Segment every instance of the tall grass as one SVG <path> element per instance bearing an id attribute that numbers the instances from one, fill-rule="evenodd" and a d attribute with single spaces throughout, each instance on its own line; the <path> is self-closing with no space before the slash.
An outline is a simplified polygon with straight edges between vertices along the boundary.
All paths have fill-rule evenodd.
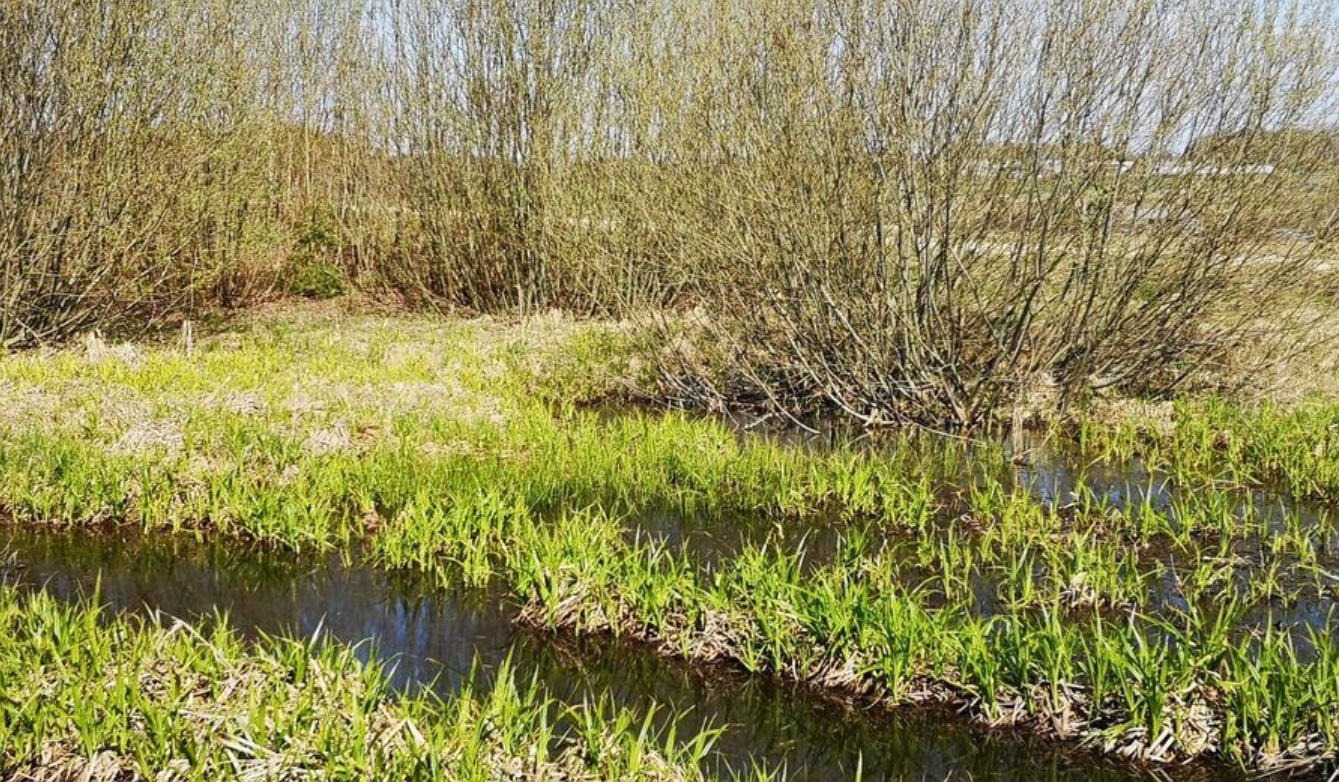
<path id="1" fill-rule="evenodd" d="M 933 601 L 931 588 L 907 586 L 904 559 L 857 548 L 847 559 L 805 569 L 802 553 L 749 547 L 714 573 L 706 574 L 660 545 L 628 542 L 615 519 L 594 511 L 517 523 L 507 540 L 437 530 L 437 551 L 406 547 L 402 541 L 419 522 L 413 517 L 398 519 L 374 544 L 385 563 L 430 568 L 442 558 L 491 563 L 491 572 L 507 581 L 524 604 L 523 620 L 544 628 L 630 636 L 651 644 L 663 653 L 701 662 L 729 661 L 751 672 L 775 674 L 885 704 L 950 702 L 993 724 L 1014 724 L 1103 747 L 1106 751 L 1145 761 L 1168 761 L 1213 753 L 1262 770 L 1321 764 L 1335 757 L 1333 710 L 1339 693 L 1331 677 L 1335 652 L 1330 622 L 1313 632 L 1305 660 L 1292 636 L 1267 627 L 1259 636 L 1241 635 L 1239 604 L 1229 597 L 1225 608 L 1119 613 L 1074 614 L 1061 592 L 992 616 L 976 612 L 970 592 Z M 1146 591 L 1150 575 L 1131 571 L 1126 577 Z M 1033 577 L 1030 572 L 1008 580 L 1015 590 Z M 1029 546 L 1048 548 L 1039 536 Z"/>
<path id="2" fill-rule="evenodd" d="M 519 681 L 505 665 L 488 691 L 467 689 L 444 702 L 429 695 L 395 695 L 380 664 L 360 662 L 356 650 L 320 639 L 242 642 L 221 617 L 203 632 L 176 620 L 108 617 L 96 608 L 62 605 L 46 595 L 22 595 L 8 586 L 0 588 L 0 682 L 0 775 L 26 779 L 293 779 L 297 778 L 467 780 L 576 778 L 594 780 L 703 780 L 700 768 L 716 734 L 705 731 L 697 741 L 681 745 L 604 701 L 559 708 L 535 685 Z"/>

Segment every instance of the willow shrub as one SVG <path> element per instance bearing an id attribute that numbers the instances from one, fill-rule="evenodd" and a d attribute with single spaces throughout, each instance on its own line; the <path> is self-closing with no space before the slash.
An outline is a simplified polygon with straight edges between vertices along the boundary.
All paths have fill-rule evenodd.
<path id="1" fill-rule="evenodd" d="M 1052 388 L 1062 404 L 1103 389 L 1160 394 L 1222 375 L 1224 358 L 1243 345 L 1267 361 L 1300 332 L 1288 327 L 1261 336 L 1260 321 L 1298 327 L 1334 224 L 1335 16 L 1330 4 L 1310 0 L 1202 5 L 1136 0 L 1095 5 L 1046 0 L 1023 9 L 1002 0 L 873 0 L 620 3 L 613 0 L 362 0 L 202 3 L 95 0 L 62 4 L 15 0 L 1 10 L 0 76 L 10 93 L 0 108 L 0 341 L 13 347 L 61 338 L 117 319 L 138 322 L 212 304 L 239 304 L 280 287 L 324 295 L 356 282 L 422 307 L 506 312 L 661 313 L 670 342 L 661 367 L 685 398 L 712 403 L 752 400 L 789 410 L 829 406 L 870 424 L 901 422 L 973 428 L 1036 387 Z"/>

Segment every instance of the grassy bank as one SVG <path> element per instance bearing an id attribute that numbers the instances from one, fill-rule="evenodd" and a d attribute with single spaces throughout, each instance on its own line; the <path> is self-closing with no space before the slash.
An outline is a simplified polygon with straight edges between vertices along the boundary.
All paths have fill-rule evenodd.
<path id="1" fill-rule="evenodd" d="M 392 697 L 387 672 L 376 663 L 361 663 L 350 648 L 329 642 L 280 640 L 245 645 L 221 620 L 203 633 L 177 621 L 110 618 L 93 609 L 61 605 L 43 595 L 25 596 L 6 586 L 0 590 L 0 677 L 6 684 L 0 700 L 0 777 L 27 780 L 406 779 L 441 780 L 700 780 L 699 760 L 710 744 L 711 734 L 686 747 L 665 741 L 622 712 L 600 703 L 559 711 L 536 689 L 503 670 L 489 693 L 465 691 L 446 703 L 424 696 Z"/>
<path id="2" fill-rule="evenodd" d="M 544 523 L 496 498 L 404 516 L 375 540 L 378 553 L 386 564 L 432 569 L 454 578 L 502 577 L 524 604 L 526 620 L 544 628 L 631 636 L 651 643 L 665 654 L 703 662 L 729 661 L 753 672 L 772 674 L 889 705 L 932 702 L 955 703 L 991 725 L 1022 724 L 1139 760 L 1161 762 L 1215 753 L 1263 770 L 1332 760 L 1339 741 L 1339 652 L 1331 619 L 1299 632 L 1270 613 L 1300 599 L 1307 586 L 1275 572 L 1276 595 L 1234 582 L 1242 573 L 1207 558 L 1198 566 L 1165 570 L 1119 540 L 1102 542 L 1094 527 L 1071 531 L 1053 517 L 1017 508 L 981 539 L 967 538 L 954 526 L 907 549 L 871 546 L 866 535 L 850 534 L 832 561 L 807 568 L 804 551 L 749 546 L 715 572 L 703 572 L 680 553 L 653 543 L 629 542 L 618 521 L 600 513 L 574 513 Z M 995 579 L 992 610 L 983 610 L 973 583 L 988 573 Z M 1179 601 L 1155 601 L 1156 589 L 1172 577 Z M 1268 619 L 1252 627 L 1247 617 L 1262 608 Z"/>
<path id="3" fill-rule="evenodd" d="M 222 335 L 189 357 L 178 349 L 109 348 L 93 344 L 82 350 L 12 356 L 0 363 L 0 381 L 10 402 L 0 423 L 0 503 L 15 518 L 38 523 L 86 524 L 108 519 L 153 529 L 193 529 L 300 549 L 345 543 L 431 497 L 505 484 L 526 507 L 554 509 L 596 503 L 616 512 L 661 507 L 754 511 L 794 517 L 826 509 L 846 515 L 880 515 L 915 527 L 926 522 L 934 505 L 929 481 L 961 471 L 967 446 L 941 450 L 934 442 L 907 440 L 895 454 L 877 460 L 845 452 L 817 456 L 763 441 L 743 442 L 725 424 L 689 416 L 633 413 L 610 417 L 580 410 L 580 404 L 637 383 L 637 361 L 626 336 L 612 327 L 553 320 L 516 324 L 353 318 L 294 327 L 284 322 L 257 325 L 251 333 Z"/>
<path id="4" fill-rule="evenodd" d="M 1285 404 L 1264 401 L 1253 404 L 1237 404 L 1218 398 L 1183 401 L 1176 406 L 1171 426 L 1150 427 L 1137 420 L 1101 423 L 1091 422 L 1083 427 L 1079 437 L 1086 446 L 1118 459 L 1140 458 L 1153 467 L 1173 475 L 1185 484 L 1269 487 L 1305 498 L 1329 502 L 1339 498 L 1339 407 L 1328 394 Z"/>
<path id="5" fill-rule="evenodd" d="M 871 449 L 808 450 L 737 433 L 718 421 L 684 415 L 589 411 L 584 404 L 644 385 L 635 332 L 625 326 L 546 319 L 503 323 L 353 316 L 328 310 L 260 317 L 194 345 L 109 346 L 93 339 L 80 348 L 0 359 L 0 383 L 10 401 L 0 422 L 0 502 L 13 522 L 70 525 L 113 523 L 297 549 L 360 547 L 383 566 L 427 571 L 446 581 L 504 582 L 536 626 L 578 633 L 629 635 L 689 661 L 722 661 L 889 705 L 947 700 L 990 724 L 1020 724 L 1146 762 L 1216 755 L 1259 770 L 1331 764 L 1339 750 L 1339 652 L 1331 609 L 1339 597 L 1339 552 L 1331 518 L 1262 502 L 1250 490 L 1273 485 L 1328 502 L 1336 497 L 1327 437 L 1339 407 L 1246 408 L 1213 401 L 1183 403 L 1169 426 L 1091 423 L 1052 435 L 1072 466 L 1142 457 L 1150 492 L 1116 499 L 1079 481 L 1062 500 L 1043 502 L 1017 482 L 1036 455 L 1012 454 L 1001 444 L 898 435 Z M 769 521 L 771 536 L 738 540 L 714 567 L 634 529 L 649 511 L 716 518 L 738 512 Z M 842 540 L 828 551 L 798 540 L 835 526 Z"/>

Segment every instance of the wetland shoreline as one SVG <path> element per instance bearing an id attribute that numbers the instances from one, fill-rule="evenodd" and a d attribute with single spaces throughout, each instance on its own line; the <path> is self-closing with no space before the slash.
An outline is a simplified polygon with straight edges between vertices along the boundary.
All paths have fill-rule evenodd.
<path id="1" fill-rule="evenodd" d="M 1245 409 L 1214 400 L 1178 403 L 1172 430 L 1091 421 L 1063 438 L 1053 466 L 1042 448 L 1021 461 L 1005 443 L 893 433 L 872 447 L 799 448 L 779 437 L 754 437 L 707 417 L 639 412 L 611 415 L 588 406 L 635 379 L 635 342 L 616 328 L 558 320 L 524 323 L 358 317 L 273 322 L 206 339 L 192 356 L 170 346 L 108 346 L 6 357 L 0 364 L 0 381 L 10 402 L 0 423 L 0 500 L 12 525 L 56 529 L 122 525 L 143 532 L 309 554 L 361 550 L 376 568 L 414 572 L 441 586 L 501 585 L 518 603 L 522 622 L 579 637 L 637 638 L 666 655 L 696 662 L 727 662 L 743 670 L 897 704 L 947 700 L 984 723 L 1058 736 L 1146 764 L 1208 757 L 1262 771 L 1332 764 L 1339 727 L 1339 653 L 1332 615 L 1339 548 L 1330 511 L 1339 456 L 1324 447 L 1335 407 Z M 1271 500 L 1266 484 L 1318 504 Z"/>

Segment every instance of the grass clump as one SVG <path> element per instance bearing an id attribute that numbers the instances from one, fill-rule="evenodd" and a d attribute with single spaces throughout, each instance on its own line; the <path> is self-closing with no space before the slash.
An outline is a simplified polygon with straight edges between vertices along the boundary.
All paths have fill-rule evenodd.
<path id="1" fill-rule="evenodd" d="M 503 667 L 490 690 L 467 690 L 445 702 L 428 695 L 394 695 L 383 666 L 360 661 L 355 649 L 319 640 L 270 640 L 245 645 L 221 619 L 204 631 L 159 616 L 144 620 L 108 617 L 96 609 L 63 605 L 44 595 L 22 595 L 7 586 L 0 589 L 0 679 L 0 776 L 33 780 L 238 779 L 607 780 L 703 780 L 698 764 L 716 734 L 708 731 L 696 742 L 681 747 L 604 701 L 562 709 Z"/>
<path id="2" fill-rule="evenodd" d="M 1276 488 L 1303 498 L 1332 502 L 1339 499 L 1339 407 L 1330 398 L 1318 397 L 1299 404 L 1284 405 L 1267 402 L 1241 404 L 1219 397 L 1178 402 L 1170 429 L 1152 429 L 1131 421 L 1103 422 L 1086 420 L 1079 436 L 1085 447 L 1110 459 L 1129 459 L 1137 456 L 1153 468 L 1163 470 L 1184 485 L 1209 485 Z"/>
<path id="3" fill-rule="evenodd" d="M 1303 643 L 1266 623 L 1262 634 L 1241 631 L 1245 605 L 1230 595 L 1216 594 L 1209 610 L 1192 594 L 1186 608 L 1155 612 L 1141 593 L 1136 609 L 1112 613 L 1080 611 L 1069 592 L 1085 585 L 1071 578 L 997 613 L 981 613 L 971 590 L 953 591 L 951 576 L 920 584 L 908 578 L 908 560 L 852 536 L 834 561 L 806 567 L 804 551 L 787 552 L 768 545 L 747 547 L 717 569 L 705 572 L 659 543 L 627 539 L 618 520 L 594 510 L 542 521 L 518 512 L 508 516 L 509 537 L 453 532 L 460 527 L 433 527 L 434 550 L 418 545 L 419 517 L 399 519 L 374 541 L 377 555 L 388 566 L 422 568 L 446 561 L 464 566 L 472 578 L 501 577 L 524 604 L 523 620 L 543 629 L 630 636 L 651 644 L 665 654 L 703 663 L 727 661 L 752 672 L 772 674 L 885 704 L 952 703 L 992 725 L 1022 725 L 1063 738 L 1080 740 L 1139 761 L 1169 761 L 1217 754 L 1261 771 L 1323 763 L 1334 758 L 1339 689 L 1331 675 L 1338 653 L 1328 621 Z M 1019 572 L 999 585 L 1002 593 L 1024 589 L 1037 571 L 1016 567 Z M 1142 593 L 1150 589 L 1151 573 L 1127 565 L 1121 572 Z M 1064 556 L 1038 536 L 1027 543 L 1049 557 Z M 965 542 L 942 546 L 968 557 Z"/>

